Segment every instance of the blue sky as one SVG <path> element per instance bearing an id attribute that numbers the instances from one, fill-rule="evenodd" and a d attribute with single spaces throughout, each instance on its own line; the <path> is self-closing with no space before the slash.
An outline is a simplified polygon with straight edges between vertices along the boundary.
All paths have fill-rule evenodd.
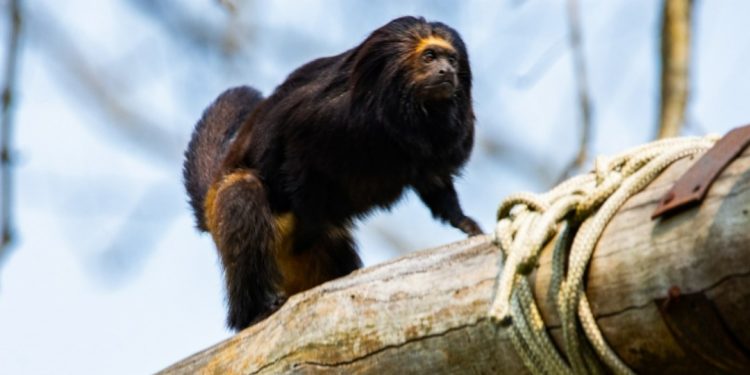
<path id="1" fill-rule="evenodd" d="M 194 231 L 181 180 L 181 152 L 196 121 L 207 104 L 225 88 L 248 83 L 268 94 L 293 68 L 316 57 L 338 53 L 359 43 L 371 30 L 398 16 L 410 14 L 444 22 L 460 31 L 469 49 L 474 75 L 478 134 L 476 150 L 457 186 L 465 210 L 491 231 L 496 206 L 505 195 L 520 190 L 543 191 L 575 154 L 579 118 L 564 1 L 307 1 L 243 2 L 234 18 L 215 1 L 183 1 L 180 8 L 223 39 L 209 40 L 210 48 L 196 48 L 127 0 L 102 2 L 37 0 L 24 2 L 27 12 L 14 143 L 17 156 L 15 174 L 17 246 L 0 267 L 0 374 L 128 374 L 153 372 L 232 335 L 224 326 L 223 289 L 219 265 L 211 239 Z M 594 115 L 593 154 L 612 153 L 652 139 L 657 116 L 659 3 L 651 0 L 581 1 L 582 29 Z M 722 133 L 735 126 L 750 122 L 750 71 L 750 36 L 745 29 L 750 10 L 749 2 L 696 1 L 687 134 Z M 364 262 L 371 265 L 402 253 L 463 239 L 461 232 L 434 221 L 416 197 L 410 194 L 389 213 L 378 212 L 360 224 L 356 235 Z M 98 74 L 119 104 L 134 111 L 136 118 L 80 83 L 87 73 Z M 72 50 L 89 64 L 79 73 L 70 67 Z M 236 43 L 234 52 L 217 52 L 219 42 Z"/>

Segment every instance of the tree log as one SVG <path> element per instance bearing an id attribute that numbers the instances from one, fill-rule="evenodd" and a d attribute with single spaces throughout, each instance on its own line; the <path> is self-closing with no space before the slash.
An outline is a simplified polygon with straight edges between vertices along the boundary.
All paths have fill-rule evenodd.
<path id="1" fill-rule="evenodd" d="M 464 241 L 413 254 L 362 270 L 294 296 L 269 318 L 227 340 L 171 366 L 161 373 L 260 374 L 325 372 L 394 374 L 415 373 L 489 373 L 528 374 L 510 342 L 508 330 L 493 324 L 487 316 L 502 261 L 489 236 L 478 236 Z M 686 158 L 673 164 L 643 191 L 630 198 L 607 227 L 595 250 L 587 276 L 587 295 L 606 340 L 629 366 L 639 373 L 703 374 L 708 373 L 749 373 L 750 328 L 750 151 L 746 151 L 719 176 L 702 205 L 655 221 L 649 219 L 659 200 L 694 161 Z M 559 322 L 547 298 L 551 250 L 546 249 L 532 278 L 535 295 L 554 339 L 560 339 Z"/>

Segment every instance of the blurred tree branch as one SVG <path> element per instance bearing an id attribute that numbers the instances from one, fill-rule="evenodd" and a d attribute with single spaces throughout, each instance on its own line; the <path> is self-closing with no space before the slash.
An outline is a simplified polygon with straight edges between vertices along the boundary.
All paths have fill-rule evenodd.
<path id="1" fill-rule="evenodd" d="M 21 0 L 10 0 L 7 13 L 10 28 L 5 66 L 5 75 L 2 93 L 2 111 L 0 157 L 0 173 L 2 194 L 0 197 L 2 229 L 0 244 L 0 262 L 7 256 L 8 250 L 13 240 L 12 227 L 13 214 L 12 216 L 13 199 L 12 190 L 13 186 L 12 173 L 12 152 L 11 148 L 13 121 L 13 107 L 17 100 L 16 95 L 16 86 L 20 48 L 20 38 L 22 23 Z"/>
<path id="2" fill-rule="evenodd" d="M 526 88 L 536 83 L 564 54 L 565 46 L 564 39 L 561 38 L 548 46 L 537 59 L 536 59 L 515 76 L 514 85 L 518 88 Z"/>
<path id="3" fill-rule="evenodd" d="M 370 224 L 369 227 L 372 228 L 376 235 L 395 250 L 395 255 L 402 255 L 411 252 L 413 248 L 404 237 L 405 233 L 398 232 L 389 226 L 374 224 Z"/>
<path id="4" fill-rule="evenodd" d="M 170 180 L 155 183 L 149 186 L 127 215 L 118 229 L 114 232 L 110 241 L 96 256 L 90 259 L 94 273 L 99 277 L 99 282 L 112 287 L 118 287 L 135 275 L 143 265 L 144 261 L 153 251 L 157 246 L 159 241 L 168 230 L 170 225 L 184 207 L 181 201 L 170 199 L 176 190 L 181 189 L 181 185 L 175 189 L 176 181 Z"/>
<path id="5" fill-rule="evenodd" d="M 115 73 L 105 72 L 91 64 L 68 35 L 65 29 L 57 23 L 53 17 L 45 15 L 43 11 L 38 10 L 28 16 L 34 41 L 40 44 L 39 50 L 50 55 L 51 68 L 62 69 L 61 78 L 68 79 L 71 84 L 78 88 L 83 97 L 96 103 L 92 108 L 98 109 L 100 113 L 112 119 L 111 123 L 106 124 L 102 128 L 106 130 L 112 130 L 135 147 L 139 148 L 158 160 L 172 167 L 181 157 L 184 139 L 178 134 L 167 130 L 138 110 L 125 104 L 125 95 L 121 95 L 114 86 L 110 77 L 116 77 Z"/>
<path id="6" fill-rule="evenodd" d="M 688 75 L 689 69 L 691 13 L 692 0 L 664 0 L 661 41 L 661 101 L 658 134 L 658 138 L 675 137 L 679 134 L 685 118 L 685 112 L 689 87 Z"/>
<path id="7" fill-rule="evenodd" d="M 237 5 L 235 0 L 217 0 L 220 5 L 227 9 L 230 13 L 234 13 L 237 12 L 238 5 Z"/>
<path id="8" fill-rule="evenodd" d="M 576 80 L 580 115 L 580 128 L 578 152 L 576 156 L 563 171 L 559 180 L 565 179 L 578 169 L 582 167 L 588 158 L 588 151 L 592 129 L 591 120 L 592 116 L 591 101 L 588 86 L 588 81 L 587 72 L 581 39 L 581 32 L 579 6 L 577 0 L 568 0 L 567 7 L 569 30 L 569 41 L 572 52 L 574 71 L 575 82 Z"/>
<path id="9" fill-rule="evenodd" d="M 214 27 L 199 16 L 194 16 L 185 10 L 184 4 L 167 0 L 154 1 L 150 0 L 128 0 L 132 5 L 144 14 L 150 17 L 158 24 L 177 38 L 182 40 L 192 47 L 205 51 L 217 51 L 225 55 L 233 55 L 239 51 L 241 44 L 240 39 L 236 32 L 236 21 L 238 13 L 238 5 L 234 1 L 224 0 L 217 1 L 220 7 L 227 10 L 231 19 L 224 27 Z"/>
<path id="10" fill-rule="evenodd" d="M 26 16 L 32 40 L 40 53 L 44 54 L 49 68 L 67 91 L 76 91 L 76 95 L 68 95 L 83 102 L 87 107 L 99 112 L 107 121 L 87 121 L 119 143 L 124 141 L 134 148 L 158 161 L 171 176 L 180 169 L 174 169 L 181 158 L 186 141 L 181 131 L 173 131 L 156 120 L 155 114 L 129 101 L 129 95 L 118 81 L 123 75 L 122 68 L 109 65 L 97 65 L 91 50 L 78 45 L 77 38 L 69 33 L 69 29 L 52 14 L 39 6 Z M 179 202 L 169 196 L 175 189 L 168 190 L 160 183 L 148 190 L 134 206 L 130 215 L 126 216 L 112 242 L 87 263 L 100 274 L 107 274 L 109 284 L 118 285 L 140 267 L 144 258 L 149 255 L 167 229 L 169 224 L 182 207 L 164 203 Z M 238 50 L 240 32 L 239 7 L 232 1 L 216 4 L 229 13 L 230 21 L 217 27 L 201 17 L 195 17 L 175 2 L 126 0 L 151 17 L 177 40 L 195 50 L 216 53 L 222 61 Z M 152 211 L 157 208 L 163 214 L 157 218 Z M 128 84 L 138 87 L 141 82 L 135 81 Z"/>
<path id="11" fill-rule="evenodd" d="M 172 175 L 181 158 L 185 140 L 180 132 L 172 131 L 152 118 L 154 115 L 135 104 L 128 103 L 128 94 L 122 90 L 115 79 L 122 74 L 118 69 L 110 67 L 103 68 L 95 65 L 91 58 L 79 47 L 63 25 L 42 9 L 37 8 L 34 12 L 27 15 L 30 33 L 40 52 L 47 55 L 48 69 L 57 70 L 60 83 L 70 91 L 77 89 L 77 94 L 69 97 L 84 101 L 88 107 L 97 111 L 109 121 L 90 121 L 86 124 L 94 125 L 118 142 L 124 141 L 161 164 Z M 144 197 L 135 204 L 130 215 L 126 216 L 112 242 L 87 263 L 95 268 L 96 274 L 105 275 L 108 285 L 116 286 L 134 274 L 133 270 L 141 266 L 144 258 L 150 254 L 179 210 L 169 203 L 179 202 L 169 198 L 174 189 L 166 193 L 162 183 L 147 190 Z M 156 217 L 152 210 L 160 210 L 164 215 Z"/>
<path id="12" fill-rule="evenodd" d="M 546 158 L 538 156 L 525 147 L 514 142 L 505 141 L 508 139 L 512 139 L 512 137 L 482 137 L 477 140 L 477 146 L 490 158 L 495 162 L 513 170 L 516 175 L 525 177 L 535 182 L 536 186 L 548 186 L 555 182 L 553 179 L 555 175 L 555 171 L 552 165 Z"/>

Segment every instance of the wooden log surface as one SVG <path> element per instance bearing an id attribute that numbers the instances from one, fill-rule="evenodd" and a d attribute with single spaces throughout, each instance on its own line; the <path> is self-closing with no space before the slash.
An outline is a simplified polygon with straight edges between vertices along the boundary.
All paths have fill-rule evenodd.
<path id="1" fill-rule="evenodd" d="M 164 374 L 202 373 L 213 374 L 260 374 L 324 372 L 389 374 L 420 373 L 528 374 L 515 352 L 506 329 L 493 325 L 487 316 L 501 265 L 498 251 L 486 235 L 464 241 L 416 253 L 386 263 L 363 269 L 290 298 L 277 313 L 231 338 L 165 369 Z M 587 276 L 587 294 L 605 338 L 626 363 L 639 373 L 665 374 L 750 373 L 750 341 L 750 151 L 746 151 L 719 176 L 702 205 L 654 222 L 649 218 L 660 198 L 694 161 L 686 158 L 673 164 L 643 191 L 629 199 L 606 228 L 593 256 Z M 535 295 L 553 337 L 560 339 L 559 322 L 546 295 L 550 276 L 550 252 L 546 249 L 532 278 Z"/>

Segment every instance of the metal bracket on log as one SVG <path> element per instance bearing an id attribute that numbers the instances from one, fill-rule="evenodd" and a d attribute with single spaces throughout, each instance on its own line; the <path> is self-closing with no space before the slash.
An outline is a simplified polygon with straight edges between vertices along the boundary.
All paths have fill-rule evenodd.
<path id="1" fill-rule="evenodd" d="M 710 149 L 676 182 L 663 198 L 652 215 L 652 220 L 667 213 L 672 213 L 682 208 L 700 203 L 705 197 L 710 187 L 721 171 L 743 151 L 750 143 L 750 124 L 732 130 L 723 137 Z"/>

